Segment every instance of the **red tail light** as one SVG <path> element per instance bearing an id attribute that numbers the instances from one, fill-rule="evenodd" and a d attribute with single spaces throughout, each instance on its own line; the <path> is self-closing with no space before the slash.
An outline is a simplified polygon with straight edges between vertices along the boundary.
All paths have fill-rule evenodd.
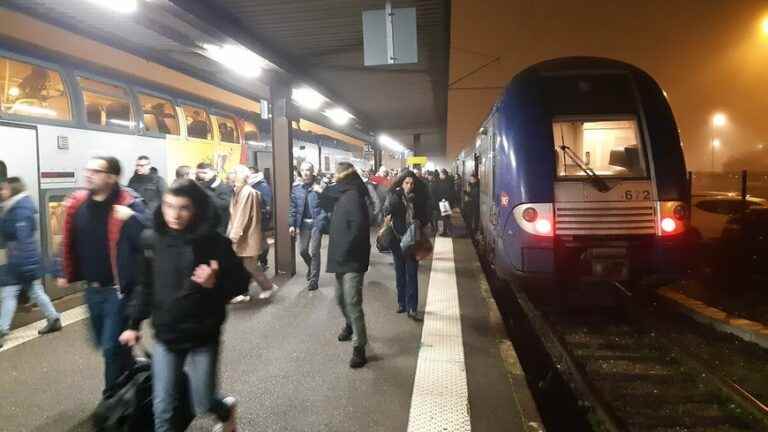
<path id="1" fill-rule="evenodd" d="M 675 201 L 665 201 L 657 203 L 656 213 L 657 217 L 657 235 L 662 236 L 676 235 L 685 231 L 686 227 L 686 222 L 688 209 L 684 203 Z"/>
<path id="2" fill-rule="evenodd" d="M 667 217 L 668 218 L 664 218 L 661 222 L 661 228 L 664 233 L 671 233 L 675 231 L 677 227 L 677 224 L 674 219 Z"/>
<path id="3" fill-rule="evenodd" d="M 539 219 L 539 220 L 535 222 L 535 228 L 537 232 L 538 233 L 542 235 L 550 235 L 552 232 L 552 226 L 551 222 L 545 219 Z"/>

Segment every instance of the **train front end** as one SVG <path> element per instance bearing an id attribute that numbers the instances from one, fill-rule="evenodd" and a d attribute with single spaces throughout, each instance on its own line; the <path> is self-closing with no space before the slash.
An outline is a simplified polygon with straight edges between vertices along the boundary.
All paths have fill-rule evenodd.
<path id="1" fill-rule="evenodd" d="M 682 271 L 688 221 L 686 172 L 679 137 L 672 113 L 661 89 L 648 75 L 631 66 L 616 62 L 579 60 L 576 64 L 560 63 L 538 68 L 524 80 L 533 87 L 519 94 L 528 106 L 508 104 L 519 120 L 509 120 L 510 141 L 526 148 L 510 148 L 508 164 L 528 166 L 516 169 L 516 178 L 507 180 L 507 190 L 502 175 L 499 205 L 510 207 L 502 247 L 506 256 L 517 258 L 508 267 L 518 275 L 586 282 L 633 282 L 651 277 L 665 280 L 676 277 Z"/>

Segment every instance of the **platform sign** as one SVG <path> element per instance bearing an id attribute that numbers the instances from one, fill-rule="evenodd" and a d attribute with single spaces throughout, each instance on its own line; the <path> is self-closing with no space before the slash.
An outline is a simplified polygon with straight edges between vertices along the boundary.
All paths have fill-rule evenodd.
<path id="1" fill-rule="evenodd" d="M 364 62 L 366 66 L 397 64 L 418 63 L 416 8 L 392 8 L 387 1 L 387 8 L 382 10 L 375 10 L 363 11 Z"/>
<path id="2" fill-rule="evenodd" d="M 407 158 L 407 165 L 410 166 L 416 166 L 414 165 L 424 166 L 427 164 L 428 158 L 425 156 L 411 156 Z"/>

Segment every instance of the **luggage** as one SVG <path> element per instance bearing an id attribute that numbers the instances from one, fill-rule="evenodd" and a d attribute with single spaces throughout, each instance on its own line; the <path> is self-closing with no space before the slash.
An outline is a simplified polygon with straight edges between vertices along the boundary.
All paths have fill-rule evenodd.
<path id="1" fill-rule="evenodd" d="M 444 199 L 439 202 L 439 205 L 441 216 L 448 216 L 452 214 L 452 212 L 450 204 L 447 200 Z"/>
<path id="2" fill-rule="evenodd" d="M 152 381 L 151 360 L 138 360 L 134 366 L 121 377 L 99 403 L 92 417 L 94 426 L 97 431 L 110 432 L 146 432 L 154 430 L 154 420 L 152 402 Z M 183 432 L 191 423 L 194 418 L 194 413 L 191 405 L 188 379 L 185 373 L 182 379 L 178 380 L 179 384 L 177 404 L 173 417 L 174 430 Z"/>

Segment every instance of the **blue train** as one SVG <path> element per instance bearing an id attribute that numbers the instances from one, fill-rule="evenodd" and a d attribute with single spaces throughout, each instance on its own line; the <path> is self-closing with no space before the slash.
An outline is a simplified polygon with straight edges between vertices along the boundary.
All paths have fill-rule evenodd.
<path id="1" fill-rule="evenodd" d="M 676 276 L 683 264 L 680 258 L 686 246 L 686 231 L 689 224 L 687 174 L 678 128 L 664 92 L 651 76 L 634 66 L 610 59 L 575 57 L 547 61 L 528 68 L 514 77 L 496 103 L 478 131 L 474 145 L 463 150 L 456 161 L 456 173 L 465 183 L 471 173 L 478 177 L 480 186 L 479 212 L 481 245 L 498 275 L 504 279 L 541 278 L 553 281 L 610 282 L 635 282 L 646 276 Z"/>

